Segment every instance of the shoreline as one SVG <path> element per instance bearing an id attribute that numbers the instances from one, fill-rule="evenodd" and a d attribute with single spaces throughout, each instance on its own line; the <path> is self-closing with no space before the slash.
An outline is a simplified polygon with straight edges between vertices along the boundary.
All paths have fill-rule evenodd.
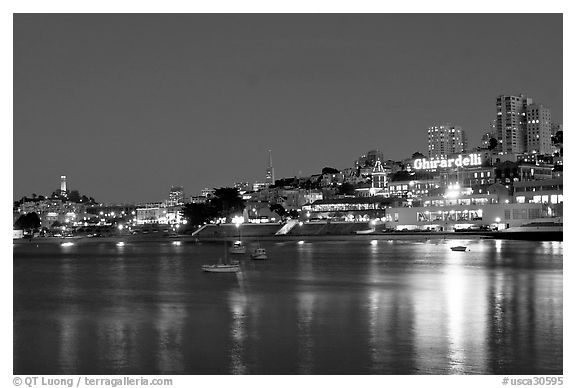
<path id="1" fill-rule="evenodd" d="M 544 235 L 535 235 L 529 232 L 525 233 L 520 232 L 503 234 L 495 232 L 476 233 L 430 232 L 409 233 L 403 232 L 394 232 L 390 233 L 352 234 L 340 235 L 336 234 L 308 235 L 301 234 L 295 235 L 277 235 L 243 236 L 240 240 L 250 242 L 257 241 L 345 241 L 394 240 L 410 240 L 414 241 L 472 239 L 476 240 L 487 239 L 516 239 L 534 241 L 564 241 L 556 236 Z M 125 242 L 135 243 L 168 242 L 195 243 L 233 241 L 239 240 L 238 236 L 205 236 L 201 237 L 188 235 L 166 236 L 148 236 L 118 235 L 120 236 L 98 237 L 38 237 L 30 239 L 13 239 L 13 245 L 44 244 L 50 244 L 55 245 L 67 242 L 82 244 L 110 243 Z"/>

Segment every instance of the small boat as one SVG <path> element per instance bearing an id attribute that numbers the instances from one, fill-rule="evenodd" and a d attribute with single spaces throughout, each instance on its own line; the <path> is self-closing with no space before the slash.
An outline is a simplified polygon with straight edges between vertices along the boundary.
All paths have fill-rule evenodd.
<path id="1" fill-rule="evenodd" d="M 224 246 L 224 259 L 220 259 L 219 263 L 210 265 L 202 265 L 201 269 L 205 272 L 220 273 L 234 273 L 240 271 L 240 266 L 238 261 L 229 262 L 228 257 L 228 252 L 226 244 Z"/>
<path id="2" fill-rule="evenodd" d="M 246 252 L 246 247 L 242 242 L 242 241 L 237 240 L 239 241 L 235 241 L 230 249 L 230 253 L 233 254 L 245 254 Z"/>
<path id="3" fill-rule="evenodd" d="M 260 248 L 256 248 L 251 254 L 251 258 L 257 260 L 268 259 L 266 250 L 264 248 L 258 247 Z"/>
<path id="4" fill-rule="evenodd" d="M 467 247 L 465 246 L 457 246 L 449 248 L 453 251 L 466 251 L 467 249 Z"/>
<path id="5" fill-rule="evenodd" d="M 375 232 L 375 228 L 370 228 L 372 229 L 364 230 L 359 230 L 354 233 L 358 234 L 370 234 Z"/>
<path id="6" fill-rule="evenodd" d="M 202 270 L 206 272 L 221 273 L 233 273 L 237 272 L 241 269 L 240 268 L 239 264 L 229 264 L 217 263 L 219 264 L 208 265 L 204 265 L 202 266 Z"/>

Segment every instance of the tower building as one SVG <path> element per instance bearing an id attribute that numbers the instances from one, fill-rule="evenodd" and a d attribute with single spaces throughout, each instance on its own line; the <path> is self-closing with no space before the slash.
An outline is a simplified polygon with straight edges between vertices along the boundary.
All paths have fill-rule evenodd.
<path id="1" fill-rule="evenodd" d="M 66 177 L 65 175 L 61 175 L 60 180 L 60 188 L 61 194 L 65 195 L 67 190 Z"/>
<path id="2" fill-rule="evenodd" d="M 184 203 L 184 191 L 182 187 L 180 186 L 171 186 L 169 194 L 169 198 L 168 203 L 173 206 L 176 205 L 180 205 Z"/>
<path id="3" fill-rule="evenodd" d="M 272 185 L 275 183 L 274 170 L 272 162 L 272 157 L 271 150 L 269 150 L 269 162 L 268 167 L 266 170 L 266 183 L 270 185 Z"/>
<path id="4" fill-rule="evenodd" d="M 546 154 L 551 155 L 553 152 L 551 137 L 553 135 L 552 130 L 551 116 L 550 109 L 540 104 L 532 104 L 527 107 L 526 114 L 526 125 L 527 129 L 526 133 L 527 137 L 527 152 L 531 153 Z"/>
<path id="5" fill-rule="evenodd" d="M 437 159 L 446 158 L 448 155 L 465 152 L 467 148 L 467 140 L 464 131 L 461 126 L 456 126 L 449 123 L 430 127 L 428 129 L 428 157 Z"/>
<path id="6" fill-rule="evenodd" d="M 497 113 L 496 124 L 496 130 L 498 137 L 498 142 L 497 151 L 503 153 L 521 153 L 525 152 L 527 148 L 526 137 L 526 110 L 528 106 L 532 104 L 532 99 L 521 94 L 519 95 L 501 95 L 497 97 L 496 102 Z"/>

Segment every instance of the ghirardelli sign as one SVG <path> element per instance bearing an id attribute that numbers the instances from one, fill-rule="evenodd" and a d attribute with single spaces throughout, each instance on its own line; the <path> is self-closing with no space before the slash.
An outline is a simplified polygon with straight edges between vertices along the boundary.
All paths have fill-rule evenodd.
<path id="1" fill-rule="evenodd" d="M 415 159 L 413 165 L 413 170 L 434 170 L 440 168 L 466 167 L 471 166 L 480 166 L 482 163 L 481 154 L 477 153 L 472 153 L 466 156 L 460 155 L 456 158 L 444 159 L 433 159 L 429 160 L 424 158 Z"/>

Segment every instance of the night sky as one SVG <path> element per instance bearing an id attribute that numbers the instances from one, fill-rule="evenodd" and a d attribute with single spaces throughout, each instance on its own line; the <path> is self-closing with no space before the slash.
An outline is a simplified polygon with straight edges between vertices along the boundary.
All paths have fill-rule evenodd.
<path id="1" fill-rule="evenodd" d="M 107 203 L 131 203 L 166 200 L 171 185 L 183 186 L 187 195 L 197 195 L 202 188 L 228 186 L 239 181 L 264 181 L 269 148 L 273 154 L 276 178 L 315 174 L 327 165 L 340 169 L 352 166 L 355 158 L 376 147 L 388 158 L 400 160 L 417 151 L 427 153 L 427 127 L 447 122 L 462 126 L 474 147 L 496 115 L 496 95 L 522 93 L 551 108 L 553 122 L 562 122 L 562 14 L 489 15 L 429 14 L 235 14 L 83 14 L 14 15 L 14 65 L 13 199 L 34 193 L 46 195 L 59 188 L 59 176 L 68 175 L 68 188 Z"/>

